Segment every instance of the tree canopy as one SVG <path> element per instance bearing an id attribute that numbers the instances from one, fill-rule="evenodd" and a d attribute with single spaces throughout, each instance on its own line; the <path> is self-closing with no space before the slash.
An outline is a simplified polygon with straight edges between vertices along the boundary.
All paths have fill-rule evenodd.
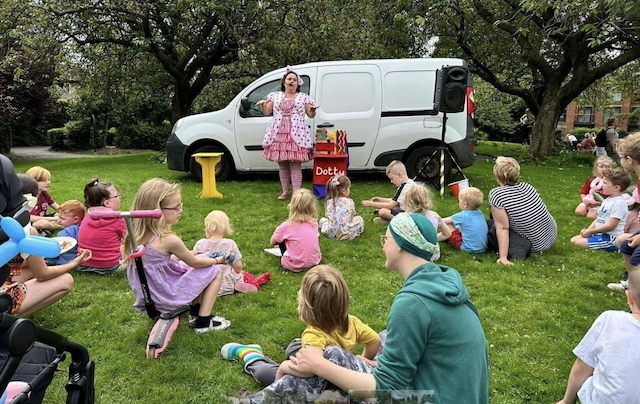
<path id="1" fill-rule="evenodd" d="M 418 1 L 404 4 L 405 8 L 412 11 L 401 13 L 406 19 L 421 27 L 426 36 L 438 36 L 444 44 L 456 43 L 457 54 L 468 61 L 472 72 L 504 93 L 521 97 L 536 116 L 536 124 L 533 129 L 531 149 L 535 157 L 544 157 L 553 147 L 554 131 L 561 113 L 568 104 L 595 82 L 640 57 L 640 22 L 637 2 L 630 4 L 617 0 L 580 1 L 576 0 L 460 0 L 454 1 L 438 0 L 434 2 Z"/>

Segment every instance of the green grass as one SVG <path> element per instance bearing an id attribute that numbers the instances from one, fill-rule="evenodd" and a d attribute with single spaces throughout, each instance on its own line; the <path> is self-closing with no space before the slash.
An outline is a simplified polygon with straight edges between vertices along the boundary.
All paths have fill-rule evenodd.
<path id="1" fill-rule="evenodd" d="M 146 179 L 157 176 L 182 183 L 185 209 L 181 221 L 173 228 L 190 248 L 203 234 L 203 219 L 211 209 L 222 209 L 230 216 L 235 232 L 233 236 L 243 254 L 244 267 L 255 275 L 269 270 L 273 279 L 257 294 L 225 296 L 217 301 L 214 312 L 231 320 L 232 324 L 228 330 L 198 336 L 182 322 L 166 352 L 158 360 L 145 360 L 144 347 L 153 322 L 132 309 L 133 298 L 124 273 L 101 277 L 74 272 L 75 289 L 58 303 L 32 316 L 34 321 L 86 346 L 96 364 L 96 403 L 183 403 L 222 402 L 221 393 L 230 390 L 256 390 L 260 386 L 243 372 L 241 364 L 222 360 L 218 351 L 225 342 L 260 343 L 268 355 L 279 361 L 284 359 L 284 347 L 305 328 L 296 315 L 296 295 L 302 275 L 280 269 L 278 259 L 263 252 L 273 231 L 287 216 L 287 202 L 275 200 L 281 189 L 276 174 L 256 178 L 245 176 L 218 186 L 224 199 L 199 199 L 201 185 L 193 182 L 187 174 L 170 171 L 152 158 L 152 153 L 130 156 L 16 163 L 17 170 L 23 172 L 32 165 L 39 164 L 49 169 L 53 175 L 52 195 L 59 203 L 69 199 L 81 199 L 84 185 L 95 175 L 119 185 L 123 200 L 122 209 L 127 211 L 140 184 Z M 620 254 L 575 249 L 568 240 L 589 224 L 589 219 L 574 216 L 573 211 L 579 200 L 579 189 L 592 170 L 590 164 L 575 165 L 523 165 L 521 179 L 535 186 L 558 223 L 559 233 L 556 245 L 550 250 L 508 267 L 498 265 L 494 254 L 466 255 L 443 243 L 440 263 L 457 269 L 461 274 L 480 313 L 489 345 L 490 365 L 490 394 L 492 403 L 549 403 L 562 397 L 570 368 L 575 358 L 571 352 L 599 313 L 607 309 L 626 310 L 624 294 L 607 290 L 606 283 L 618 280 L 624 270 Z M 385 269 L 378 236 L 385 228 L 373 224 L 371 209 L 358 208 L 366 223 L 364 234 L 353 241 L 320 240 L 324 262 L 341 270 L 351 290 L 351 311 L 378 331 L 384 328 L 391 303 L 402 282 L 398 275 Z M 356 203 L 375 195 L 390 196 L 395 191 L 383 174 L 353 176 L 352 197 Z M 471 183 L 487 193 L 496 184 L 492 174 L 492 161 L 481 161 L 464 170 Z M 48 391 L 46 403 L 64 403 L 67 360 Z M 442 200 L 434 190 L 435 210 L 444 217 L 457 212 L 457 200 L 447 192 Z M 304 186 L 310 188 L 310 177 L 306 173 Z M 488 217 L 486 201 L 482 208 Z"/>

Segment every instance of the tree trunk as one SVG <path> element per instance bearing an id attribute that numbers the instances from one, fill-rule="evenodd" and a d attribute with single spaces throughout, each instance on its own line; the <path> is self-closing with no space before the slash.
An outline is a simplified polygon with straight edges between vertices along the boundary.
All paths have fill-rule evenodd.
<path id="1" fill-rule="evenodd" d="M 531 153 L 538 159 L 542 159 L 551 153 L 554 146 L 555 138 L 555 132 L 559 118 L 562 109 L 557 92 L 553 92 L 553 95 L 545 95 L 540 106 L 537 116 L 535 118 L 535 123 L 532 129 L 531 138 Z"/>
<path id="2" fill-rule="evenodd" d="M 179 119 L 185 116 L 189 115 L 193 101 L 189 95 L 189 86 L 181 85 L 180 83 L 176 83 L 174 87 L 174 94 L 172 100 L 172 125 Z"/>

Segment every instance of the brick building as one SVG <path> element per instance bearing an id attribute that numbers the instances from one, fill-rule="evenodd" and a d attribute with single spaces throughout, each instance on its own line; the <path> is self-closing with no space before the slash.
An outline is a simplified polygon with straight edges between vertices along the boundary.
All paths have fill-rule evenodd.
<path id="1" fill-rule="evenodd" d="M 566 126 L 568 133 L 575 127 L 596 128 L 606 127 L 606 120 L 620 113 L 628 113 L 640 108 L 640 99 L 634 100 L 630 98 L 623 98 L 621 93 L 614 93 L 613 99 L 609 108 L 604 110 L 599 110 L 589 106 L 579 108 L 575 102 L 570 103 L 565 113 L 561 115 L 558 126 Z M 619 128 L 628 132 L 636 131 L 640 129 L 640 124 L 638 118 L 631 119 L 627 118 L 618 118 L 616 126 Z"/>

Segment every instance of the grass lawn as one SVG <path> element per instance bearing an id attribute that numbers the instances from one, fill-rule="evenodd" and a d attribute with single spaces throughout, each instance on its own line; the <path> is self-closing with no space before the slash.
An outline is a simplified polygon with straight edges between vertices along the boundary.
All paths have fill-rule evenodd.
<path id="1" fill-rule="evenodd" d="M 191 248 L 204 234 L 202 221 L 209 210 L 222 209 L 230 216 L 246 270 L 256 275 L 269 270 L 273 278 L 259 293 L 221 297 L 213 312 L 232 321 L 230 329 L 196 336 L 183 320 L 167 351 L 157 360 L 145 360 L 144 348 L 153 321 L 132 309 L 133 298 L 124 272 L 102 277 L 74 272 L 75 289 L 58 303 L 32 316 L 32 320 L 86 346 L 96 365 L 96 403 L 223 403 L 222 393 L 229 390 L 256 390 L 260 386 L 242 371 L 242 364 L 221 360 L 219 350 L 226 342 L 259 343 L 273 360 L 284 360 L 284 347 L 304 329 L 296 314 L 296 295 L 302 275 L 280 269 L 279 259 L 263 252 L 275 227 L 287 218 L 287 202 L 275 200 L 281 189 L 276 174 L 257 178 L 245 176 L 218 186 L 224 199 L 199 199 L 201 185 L 192 181 L 186 173 L 173 172 L 151 158 L 151 153 L 129 156 L 15 163 L 21 173 L 36 163 L 50 169 L 54 181 L 50 192 L 58 204 L 68 199 L 82 199 L 83 185 L 96 175 L 119 186 L 122 196 L 122 209 L 127 211 L 140 184 L 150 177 L 161 177 L 182 183 L 184 210 L 181 221 L 173 228 Z M 498 265 L 494 254 L 467 255 L 443 243 L 440 263 L 457 269 L 463 277 L 474 304 L 478 307 L 489 347 L 491 403 L 549 403 L 561 399 L 574 358 L 572 350 L 602 310 L 627 310 L 624 294 L 607 290 L 606 283 L 618 280 L 624 271 L 620 254 L 578 250 L 568 240 L 591 222 L 572 213 L 579 200 L 579 189 L 591 172 L 591 165 L 522 166 L 521 180 L 535 185 L 558 224 L 559 234 L 554 248 L 508 267 Z M 338 241 L 320 237 L 324 263 L 337 267 L 343 274 L 351 290 L 351 312 L 377 330 L 384 329 L 391 302 L 402 283 L 400 276 L 385 269 L 379 238 L 385 229 L 372 223 L 371 209 L 358 208 L 366 223 L 364 235 L 352 241 Z M 395 190 L 382 174 L 352 177 L 352 197 L 356 203 L 374 196 L 392 196 Z M 491 161 L 480 161 L 464 171 L 472 184 L 485 192 L 485 203 L 482 208 L 488 218 L 486 195 L 495 184 Z M 48 391 L 46 403 L 64 403 L 68 358 Z M 444 198 L 435 197 L 435 210 L 443 217 L 458 212 L 457 200 L 447 193 Z M 311 188 L 311 177 L 306 173 L 304 187 Z"/>

